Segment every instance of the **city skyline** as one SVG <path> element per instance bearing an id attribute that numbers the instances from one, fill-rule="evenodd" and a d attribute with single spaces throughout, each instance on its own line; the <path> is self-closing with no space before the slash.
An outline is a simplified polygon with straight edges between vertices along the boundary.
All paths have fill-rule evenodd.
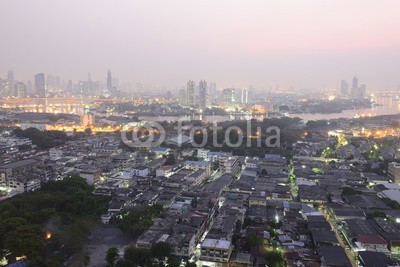
<path id="1" fill-rule="evenodd" d="M 105 1 L 85 2 L 70 1 L 63 3 L 40 1 L 24 3 L 23 9 L 20 1 L 5 1 L 1 3 L 0 32 L 11 41 L 2 44 L 0 74 L 12 69 L 17 80 L 31 80 L 36 73 L 54 73 L 69 80 L 85 80 L 89 70 L 94 80 L 104 81 L 104 71 L 110 68 L 121 81 L 147 83 L 152 82 L 171 87 L 181 86 L 183 81 L 204 79 L 216 82 L 221 88 L 236 87 L 246 87 L 251 84 L 259 88 L 280 87 L 327 89 L 340 88 L 340 80 L 356 75 L 362 77 L 372 90 L 385 89 L 398 89 L 400 82 L 396 75 L 400 65 L 400 20 L 396 12 L 400 6 L 397 1 L 372 1 L 338 1 L 327 3 L 316 1 L 289 1 L 274 3 L 257 1 L 250 3 L 235 1 L 221 1 L 217 3 L 206 1 L 196 4 L 179 1 L 148 1 L 144 3 L 121 1 L 117 4 Z"/>

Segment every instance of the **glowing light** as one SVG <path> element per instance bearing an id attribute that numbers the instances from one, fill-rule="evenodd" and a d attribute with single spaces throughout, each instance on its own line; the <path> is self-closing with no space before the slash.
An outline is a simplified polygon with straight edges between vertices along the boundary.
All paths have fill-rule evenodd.
<path id="1" fill-rule="evenodd" d="M 50 231 L 46 231 L 45 235 L 45 239 L 48 240 L 52 237 L 52 233 Z"/>

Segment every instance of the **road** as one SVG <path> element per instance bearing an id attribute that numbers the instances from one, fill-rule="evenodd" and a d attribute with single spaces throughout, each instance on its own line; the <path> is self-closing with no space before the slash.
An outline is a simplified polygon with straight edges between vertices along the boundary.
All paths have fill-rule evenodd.
<path id="1" fill-rule="evenodd" d="M 340 245 L 344 250 L 349 260 L 353 267 L 357 267 L 359 266 L 357 262 L 357 256 L 356 252 L 352 249 L 352 245 L 347 243 L 347 242 L 341 234 L 337 224 L 334 218 L 327 212 L 325 208 L 320 209 L 326 220 L 330 225 L 333 230 Z"/>

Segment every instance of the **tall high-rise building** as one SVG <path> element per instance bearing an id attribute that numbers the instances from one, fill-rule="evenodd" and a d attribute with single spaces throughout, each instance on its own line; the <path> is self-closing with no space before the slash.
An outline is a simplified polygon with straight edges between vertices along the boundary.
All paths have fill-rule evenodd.
<path id="1" fill-rule="evenodd" d="M 0 78 L 0 97 L 3 98 L 7 97 L 8 95 L 8 80 L 7 82 L 4 78 L 4 80 Z"/>
<path id="2" fill-rule="evenodd" d="M 364 98 L 366 94 L 366 86 L 365 84 L 361 84 L 358 90 L 358 97 L 360 98 Z"/>
<path id="3" fill-rule="evenodd" d="M 209 95 L 209 101 L 210 101 L 209 105 L 211 105 L 212 101 L 216 99 L 217 95 L 216 83 L 212 82 L 213 83 L 209 83 L 209 91 L 208 89 Z"/>
<path id="4" fill-rule="evenodd" d="M 231 105 L 244 105 L 248 104 L 248 89 L 232 88 L 227 88 L 223 90 L 223 101 L 224 105 L 228 106 Z"/>
<path id="5" fill-rule="evenodd" d="M 18 96 L 17 95 L 15 88 L 14 74 L 12 70 L 9 70 L 8 73 L 7 77 L 8 83 L 8 94 L 10 97 L 14 96 Z"/>
<path id="6" fill-rule="evenodd" d="M 26 84 L 27 90 L 27 94 L 30 96 L 35 94 L 34 89 L 34 87 L 31 80 L 28 80 Z"/>
<path id="7" fill-rule="evenodd" d="M 72 80 L 68 80 L 67 84 L 66 85 L 66 91 L 69 93 L 73 93 L 73 88 L 74 90 Z"/>
<path id="8" fill-rule="evenodd" d="M 45 77 L 44 73 L 39 73 L 35 75 L 35 85 L 36 95 L 41 98 L 46 97 L 45 79 Z"/>
<path id="9" fill-rule="evenodd" d="M 203 109 L 206 108 L 207 104 L 207 82 L 204 80 L 200 80 L 199 85 L 199 99 L 198 97 L 199 102 L 198 103 L 199 107 Z"/>
<path id="10" fill-rule="evenodd" d="M 223 90 L 223 94 L 222 92 L 223 98 L 223 102 L 225 106 L 227 106 L 232 105 L 237 103 L 237 96 L 236 89 L 232 88 L 226 88 L 224 89 Z"/>
<path id="11" fill-rule="evenodd" d="M 348 83 L 344 80 L 341 81 L 340 91 L 340 95 L 343 96 L 347 96 L 348 94 Z"/>
<path id="12" fill-rule="evenodd" d="M 107 89 L 109 93 L 112 93 L 113 92 L 112 79 L 111 71 L 109 70 L 108 69 L 107 76 Z"/>
<path id="13" fill-rule="evenodd" d="M 190 80 L 187 83 L 186 89 L 187 105 L 188 106 L 194 106 L 196 104 L 195 99 L 195 92 L 196 86 L 194 81 Z"/>
<path id="14" fill-rule="evenodd" d="M 187 92 L 185 88 L 181 88 L 183 89 L 179 90 L 179 105 L 181 106 L 185 106 L 189 105 L 187 103 L 188 98 L 187 97 Z"/>
<path id="15" fill-rule="evenodd" d="M 353 77 L 352 84 L 352 89 L 358 88 L 358 79 L 355 75 L 355 77 Z"/>
<path id="16" fill-rule="evenodd" d="M 16 84 L 17 91 L 16 89 L 17 93 L 17 97 L 20 98 L 26 98 L 27 96 L 27 88 L 25 84 L 21 82 L 20 82 Z"/>
<path id="17" fill-rule="evenodd" d="M 58 76 L 54 76 L 50 74 L 47 76 L 46 83 L 46 91 L 49 92 L 57 93 L 58 92 L 61 90 L 61 84 L 60 77 Z"/>
<path id="18" fill-rule="evenodd" d="M 355 77 L 353 77 L 351 90 L 351 96 L 353 97 L 357 97 L 358 93 L 358 79 L 355 75 Z"/>
<path id="19" fill-rule="evenodd" d="M 242 104 L 248 104 L 249 100 L 249 96 L 247 95 L 249 95 L 249 91 L 248 89 L 244 89 L 243 91 L 242 89 Z"/>

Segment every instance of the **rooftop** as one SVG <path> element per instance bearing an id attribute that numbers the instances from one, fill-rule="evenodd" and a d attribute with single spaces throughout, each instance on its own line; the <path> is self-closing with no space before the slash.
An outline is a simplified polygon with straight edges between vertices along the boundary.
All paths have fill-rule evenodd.
<path id="1" fill-rule="evenodd" d="M 204 247 L 212 248 L 225 249 L 229 249 L 231 245 L 231 242 L 226 240 L 216 239 L 207 239 L 207 238 L 203 241 L 202 245 L 202 249 Z"/>

